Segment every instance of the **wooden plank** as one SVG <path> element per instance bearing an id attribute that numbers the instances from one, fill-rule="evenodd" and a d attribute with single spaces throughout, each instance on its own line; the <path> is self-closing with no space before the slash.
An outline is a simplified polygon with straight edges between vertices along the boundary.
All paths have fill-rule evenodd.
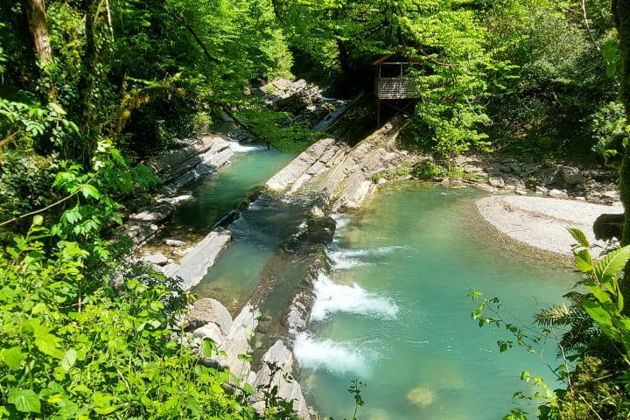
<path id="1" fill-rule="evenodd" d="M 415 85 L 412 79 L 406 78 L 381 78 L 377 80 L 377 96 L 381 99 L 400 99 L 417 98 L 418 94 L 415 90 Z"/>

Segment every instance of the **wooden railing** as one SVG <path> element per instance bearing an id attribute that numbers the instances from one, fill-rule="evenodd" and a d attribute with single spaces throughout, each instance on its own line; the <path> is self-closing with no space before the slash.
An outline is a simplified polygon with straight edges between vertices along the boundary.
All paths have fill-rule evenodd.
<path id="1" fill-rule="evenodd" d="M 377 94 L 378 98 L 387 100 L 417 98 L 418 94 L 412 79 L 404 77 L 398 77 L 394 78 L 377 78 Z"/>

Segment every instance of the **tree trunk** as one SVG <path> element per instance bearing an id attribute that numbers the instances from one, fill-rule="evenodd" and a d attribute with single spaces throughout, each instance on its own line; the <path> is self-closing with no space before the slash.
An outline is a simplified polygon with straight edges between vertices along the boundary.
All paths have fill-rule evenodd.
<path id="1" fill-rule="evenodd" d="M 619 38 L 620 68 L 620 97 L 626 111 L 626 118 L 628 123 L 630 123 L 630 0 L 613 0 L 612 5 L 612 11 Z M 630 245 L 630 151 L 629 147 L 625 147 L 619 178 L 620 197 L 625 209 L 625 213 L 622 237 L 622 245 Z M 624 310 L 625 314 L 630 314 L 630 262 L 626 267 L 624 277 L 621 286 L 622 292 L 624 296 L 626 304 Z"/>
<path id="2" fill-rule="evenodd" d="M 46 73 L 46 67 L 52 62 L 53 56 L 48 33 L 46 11 L 44 0 L 26 0 L 26 12 L 29 29 L 32 37 L 37 60 L 41 71 L 41 77 L 45 79 Z M 50 79 L 49 83 L 48 98 L 41 98 L 53 102 L 57 102 L 57 93 L 54 82 Z"/>
<path id="3" fill-rule="evenodd" d="M 28 5 L 27 10 L 27 16 L 29 29 L 33 38 L 34 45 L 38 61 L 42 68 L 44 67 L 52 61 L 52 51 L 48 34 L 45 6 L 43 0 L 27 0 Z"/>

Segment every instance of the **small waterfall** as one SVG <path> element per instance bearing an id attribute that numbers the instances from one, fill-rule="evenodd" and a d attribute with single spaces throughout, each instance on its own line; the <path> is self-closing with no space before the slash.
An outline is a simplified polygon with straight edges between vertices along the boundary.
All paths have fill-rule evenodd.
<path id="1" fill-rule="evenodd" d="M 327 275 L 320 273 L 314 284 L 315 302 L 312 309 L 311 316 L 311 320 L 317 321 L 321 321 L 329 317 L 329 315 L 340 312 L 359 314 L 389 319 L 395 319 L 399 309 L 397 305 L 388 298 L 382 297 L 369 292 L 354 283 L 352 286 L 334 283 Z"/>
<path id="2" fill-rule="evenodd" d="M 362 349 L 354 343 L 343 343 L 337 342 L 327 339 L 315 339 L 307 333 L 300 333 L 295 337 L 294 348 L 294 353 L 301 367 L 315 371 L 319 369 L 324 369 L 332 373 L 341 374 L 351 373 L 363 377 L 369 376 L 371 361 L 376 358 L 378 354 L 367 349 Z"/>

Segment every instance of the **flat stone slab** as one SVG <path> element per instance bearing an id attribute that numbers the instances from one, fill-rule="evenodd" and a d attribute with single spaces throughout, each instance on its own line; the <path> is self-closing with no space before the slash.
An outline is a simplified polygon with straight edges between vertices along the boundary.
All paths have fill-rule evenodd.
<path id="1" fill-rule="evenodd" d="M 164 271 L 167 276 L 181 279 L 181 287 L 185 290 L 191 289 L 199 283 L 207 273 L 208 269 L 214 265 L 216 259 L 231 241 L 231 234 L 227 229 L 219 228 L 211 232 L 193 248 L 181 259 L 180 263 L 167 266 Z"/>
<path id="2" fill-rule="evenodd" d="M 477 207 L 481 215 L 500 232 L 528 245 L 541 249 L 564 255 L 572 255 L 571 247 L 575 242 L 566 228 L 577 228 L 583 231 L 591 243 L 603 245 L 601 241 L 596 241 L 593 232 L 593 224 L 600 215 L 607 214 L 624 213 L 621 205 L 608 206 L 577 201 L 541 197 L 511 196 L 494 196 L 481 199 L 476 202 Z"/>

